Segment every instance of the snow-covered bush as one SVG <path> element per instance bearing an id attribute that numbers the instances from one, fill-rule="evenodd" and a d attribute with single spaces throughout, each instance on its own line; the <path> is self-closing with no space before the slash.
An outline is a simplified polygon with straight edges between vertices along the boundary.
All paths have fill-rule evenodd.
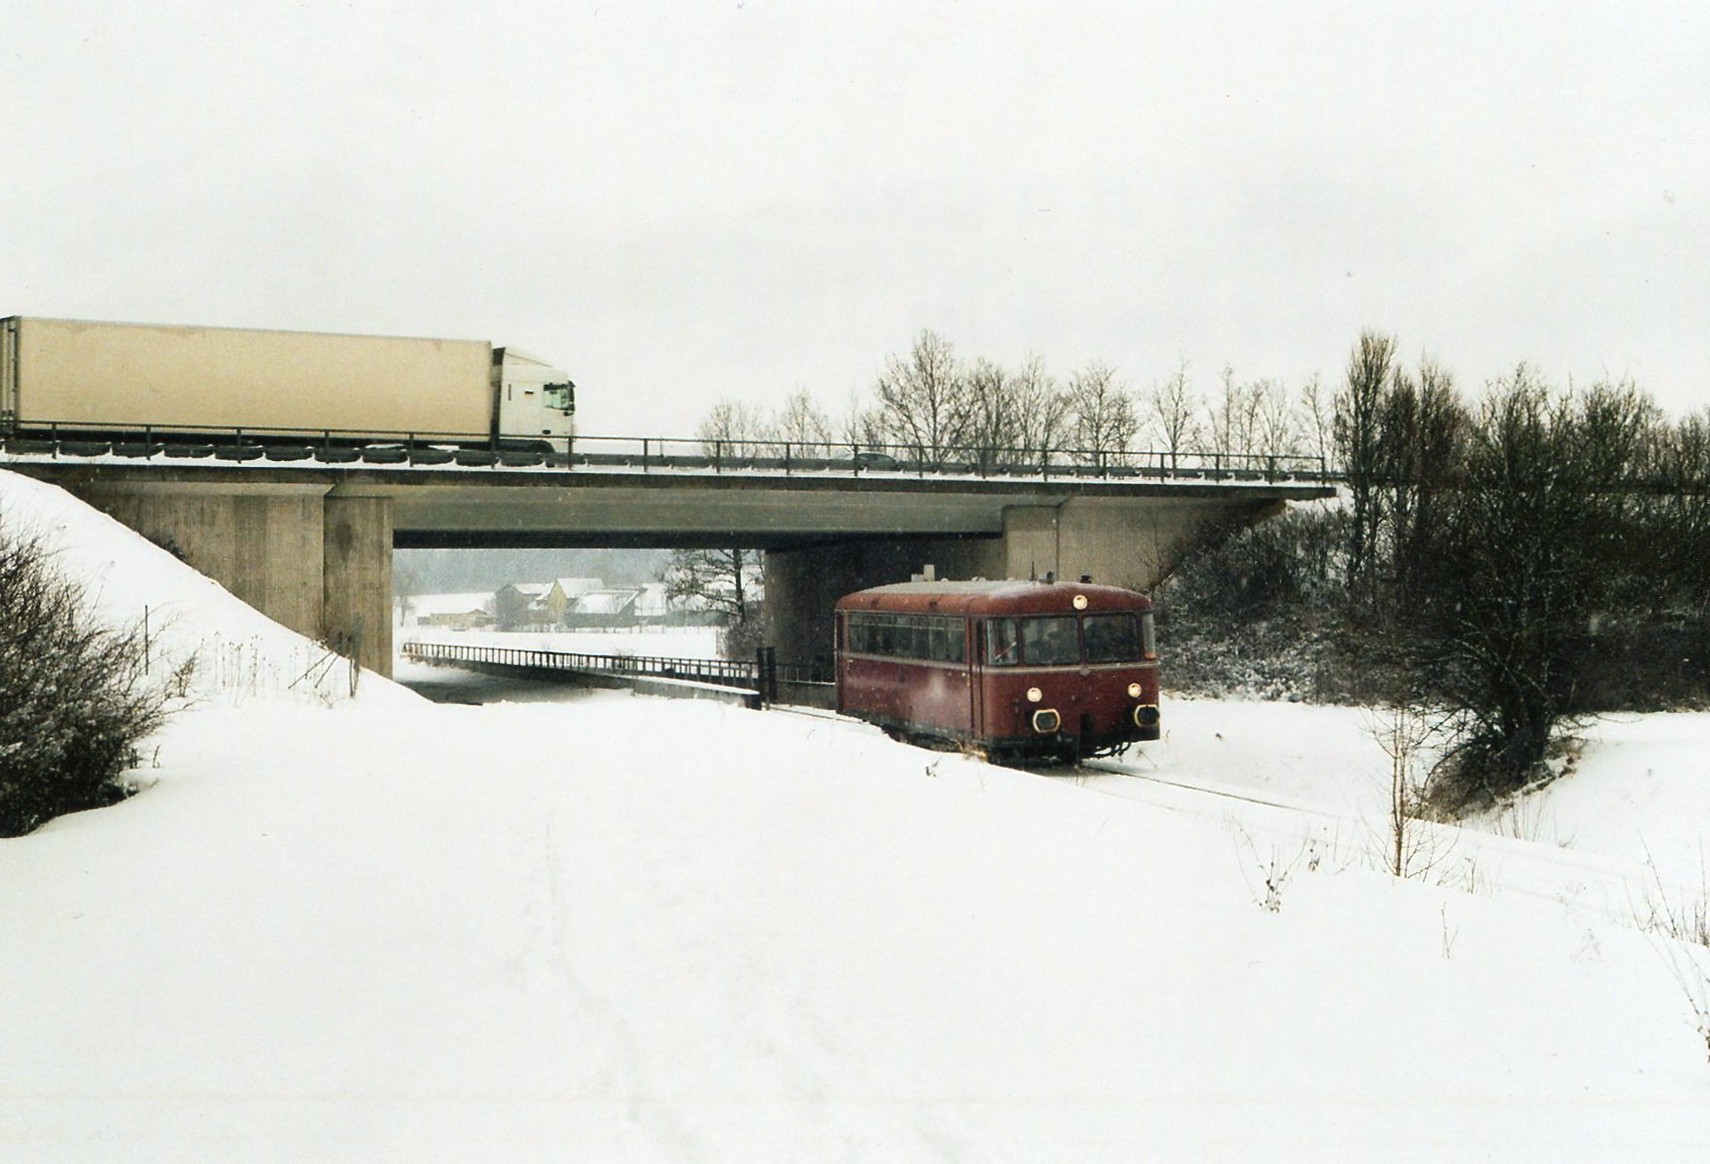
<path id="1" fill-rule="evenodd" d="M 55 568 L 49 551 L 40 538 L 14 536 L 0 526 L 0 836 L 19 836 L 61 814 L 114 803 L 128 794 L 119 777 L 134 761 L 137 744 L 163 723 L 172 691 L 182 690 L 187 673 L 150 677 L 142 628 L 116 629 L 99 624 L 87 609 L 82 591 Z"/>
<path id="2" fill-rule="evenodd" d="M 763 611 L 758 603 L 751 603 L 745 619 L 733 621 L 720 628 L 718 638 L 719 657 L 730 660 L 752 660 L 759 648 L 765 645 L 765 628 Z"/>
<path id="3" fill-rule="evenodd" d="M 1155 591 L 1171 689 L 1208 696 L 1359 701 L 1371 685 L 1362 675 L 1349 673 L 1350 659 L 1344 659 L 1342 553 L 1347 518 L 1339 511 L 1304 507 L 1252 526 L 1216 531 L 1181 560 L 1174 572 Z"/>

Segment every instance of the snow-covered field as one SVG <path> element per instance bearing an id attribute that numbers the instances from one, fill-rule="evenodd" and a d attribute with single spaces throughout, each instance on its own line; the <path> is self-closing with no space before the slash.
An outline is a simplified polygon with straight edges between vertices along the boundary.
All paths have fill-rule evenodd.
<path id="1" fill-rule="evenodd" d="M 1574 773 L 1484 831 L 1431 833 L 1424 877 L 1381 875 L 1388 764 L 1359 709 L 1206 701 L 1169 704 L 1166 739 L 1106 774 L 1044 777 L 909 748 L 837 719 L 571 690 L 481 706 L 436 705 L 378 677 L 318 676 L 311 692 L 292 674 L 315 650 L 56 490 L 0 472 L 0 520 L 48 529 L 110 617 L 172 615 L 161 652 L 228 652 L 236 663 L 202 670 L 198 703 L 166 729 L 134 799 L 0 843 L 0 1160 L 545 1160 L 1700 1161 L 1710 1149 L 1710 1054 L 1702 1022 L 1710 953 L 1644 931 L 1654 904 L 1702 909 L 1710 778 L 1710 716 L 1644 716 L 1592 724 Z M 483 699 L 507 689 L 471 679 Z"/>

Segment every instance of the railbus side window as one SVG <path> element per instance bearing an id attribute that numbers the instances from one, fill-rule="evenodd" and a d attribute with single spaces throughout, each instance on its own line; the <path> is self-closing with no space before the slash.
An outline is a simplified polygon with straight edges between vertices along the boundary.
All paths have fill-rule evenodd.
<path id="1" fill-rule="evenodd" d="M 986 624 L 986 663 L 992 666 L 1013 666 L 1019 662 L 1019 638 L 1015 619 L 998 618 L 989 620 Z"/>
<path id="2" fill-rule="evenodd" d="M 943 619 L 932 619 L 928 628 L 929 649 L 927 657 L 933 661 L 942 662 L 949 660 L 949 650 L 948 631 Z"/>
<path id="3" fill-rule="evenodd" d="M 947 661 L 958 664 L 965 664 L 966 658 L 967 628 L 964 620 L 947 618 L 943 620 L 946 628 Z"/>
<path id="4" fill-rule="evenodd" d="M 1157 649 L 1154 614 L 1150 609 L 1140 615 L 1141 626 L 1143 658 L 1147 660 L 1157 660 Z"/>

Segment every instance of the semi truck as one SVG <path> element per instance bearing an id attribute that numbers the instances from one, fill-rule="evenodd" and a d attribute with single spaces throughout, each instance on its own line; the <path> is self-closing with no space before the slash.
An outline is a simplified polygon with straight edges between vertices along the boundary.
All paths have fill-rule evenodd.
<path id="1" fill-rule="evenodd" d="M 565 373 L 544 360 L 484 341 L 99 322 L 14 316 L 0 319 L 0 436 L 117 439 L 147 432 L 151 439 L 208 439 L 211 434 L 238 434 L 259 440 L 314 440 L 350 444 L 411 438 L 563 449 L 574 436 L 574 385 Z"/>

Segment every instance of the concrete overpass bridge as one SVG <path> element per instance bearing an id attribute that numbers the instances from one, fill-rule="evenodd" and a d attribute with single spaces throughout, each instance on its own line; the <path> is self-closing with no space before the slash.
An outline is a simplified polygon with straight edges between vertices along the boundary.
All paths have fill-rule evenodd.
<path id="1" fill-rule="evenodd" d="M 829 653 L 832 602 L 848 590 L 907 578 L 930 563 L 942 577 L 1082 576 L 1137 589 L 1150 589 L 1201 530 L 1216 523 L 1258 520 L 1292 502 L 1331 495 L 1321 473 L 1292 477 L 1223 465 L 1149 470 L 1051 466 L 987 473 L 854 464 L 841 466 L 671 464 L 663 460 L 480 467 L 218 461 L 97 454 L 0 456 L 0 467 L 55 482 L 173 552 L 279 622 L 354 654 L 363 665 L 386 674 L 391 671 L 391 563 L 393 547 L 743 547 L 763 550 L 769 639 L 783 662 L 810 662 Z"/>

